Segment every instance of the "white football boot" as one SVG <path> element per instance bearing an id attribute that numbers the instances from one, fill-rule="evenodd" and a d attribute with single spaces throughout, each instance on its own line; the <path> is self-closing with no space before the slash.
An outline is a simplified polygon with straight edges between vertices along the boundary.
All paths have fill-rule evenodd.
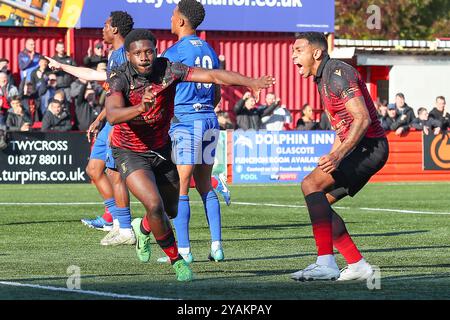
<path id="1" fill-rule="evenodd" d="M 312 264 L 304 269 L 291 274 L 291 279 L 299 281 L 325 280 L 335 280 L 339 278 L 340 274 L 339 269 L 325 265 Z"/>
<path id="2" fill-rule="evenodd" d="M 341 270 L 340 277 L 339 275 L 338 281 L 350 281 L 354 280 L 359 281 L 364 281 L 368 279 L 373 276 L 374 272 L 372 266 L 363 259 L 357 263 L 349 265 Z"/>

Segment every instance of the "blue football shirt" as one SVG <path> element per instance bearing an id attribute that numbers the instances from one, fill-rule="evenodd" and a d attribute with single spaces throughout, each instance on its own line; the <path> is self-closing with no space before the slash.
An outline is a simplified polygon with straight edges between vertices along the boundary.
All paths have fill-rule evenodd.
<path id="1" fill-rule="evenodd" d="M 215 89 L 213 84 L 185 82 L 177 84 L 174 105 L 174 115 L 181 121 L 192 121 L 198 119 L 203 119 L 215 117 L 214 106 Z M 172 62 L 180 62 L 188 66 L 195 67 L 200 67 L 208 69 L 217 69 L 219 65 L 219 61 L 215 52 L 209 44 L 195 35 L 191 35 L 184 37 L 177 42 L 163 53 L 162 56 L 167 58 Z"/>

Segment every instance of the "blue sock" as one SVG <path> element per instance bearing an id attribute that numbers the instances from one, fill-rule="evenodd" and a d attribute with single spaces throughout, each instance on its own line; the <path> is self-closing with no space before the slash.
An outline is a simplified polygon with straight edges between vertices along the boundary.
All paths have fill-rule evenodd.
<path id="1" fill-rule="evenodd" d="M 117 208 L 117 218 L 119 222 L 119 227 L 122 229 L 130 229 L 132 228 L 131 223 L 131 216 L 130 207 L 126 207 L 124 208 Z"/>
<path id="2" fill-rule="evenodd" d="M 218 198 L 215 192 L 212 190 L 205 194 L 201 196 L 204 204 L 205 211 L 211 234 L 211 241 L 221 241 L 221 217 L 220 206 Z"/>
<path id="3" fill-rule="evenodd" d="M 117 219 L 117 209 L 116 205 L 115 200 L 114 198 L 111 198 L 104 201 L 104 204 L 108 209 L 112 216 L 113 220 Z"/>
<path id="4" fill-rule="evenodd" d="M 189 195 L 183 195 L 179 197 L 178 209 L 177 218 L 173 219 L 173 223 L 175 228 L 178 242 L 178 248 L 186 248 L 190 247 L 189 232 L 190 210 L 189 199 Z"/>

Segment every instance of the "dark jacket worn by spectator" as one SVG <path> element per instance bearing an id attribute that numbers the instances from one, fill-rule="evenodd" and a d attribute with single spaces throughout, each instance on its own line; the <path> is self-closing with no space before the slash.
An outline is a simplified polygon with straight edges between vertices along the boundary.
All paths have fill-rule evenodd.
<path id="1" fill-rule="evenodd" d="M 234 111 L 236 115 L 237 123 L 237 128 L 245 130 L 251 129 L 258 130 L 261 128 L 261 118 L 272 113 L 278 104 L 275 103 L 268 107 L 264 107 L 260 108 L 256 107 L 251 109 L 245 108 L 245 99 L 240 99 L 234 107 Z"/>
<path id="2" fill-rule="evenodd" d="M 297 121 L 296 128 L 298 130 L 318 130 L 319 128 L 319 123 L 318 123 L 314 121 L 304 121 L 303 118 L 301 118 Z"/>
<path id="3" fill-rule="evenodd" d="M 89 68 L 96 69 L 98 64 L 101 63 L 107 63 L 108 61 L 107 57 L 94 55 L 92 56 L 85 56 L 83 60 L 84 65 Z"/>
<path id="4" fill-rule="evenodd" d="M 70 88 L 71 84 L 75 79 L 72 75 L 61 70 L 55 72 L 57 77 L 57 83 L 56 87 L 59 89 L 60 88 L 64 89 L 66 88 Z M 76 66 L 74 59 L 67 55 L 61 57 L 57 55 L 51 57 L 58 62 L 62 64 L 68 64 L 66 65 Z"/>
<path id="5" fill-rule="evenodd" d="M 95 102 L 95 95 L 91 103 L 85 99 L 86 83 L 82 87 L 80 92 L 75 101 L 75 105 L 76 123 L 79 131 L 86 131 L 92 123 L 98 116 L 102 112 L 102 107 Z M 92 97 L 88 97 L 88 99 L 92 99 Z"/>
<path id="6" fill-rule="evenodd" d="M 321 115 L 320 121 L 319 124 L 319 129 L 322 130 L 331 130 L 331 124 L 325 111 L 323 111 Z"/>
<path id="7" fill-rule="evenodd" d="M 21 115 L 14 113 L 12 107 L 8 112 L 8 114 L 6 122 L 7 129 L 10 131 L 21 131 L 22 126 L 26 123 L 32 123 L 30 116 L 25 112 Z"/>
<path id="8" fill-rule="evenodd" d="M 59 115 L 57 116 L 53 114 L 50 110 L 47 110 L 44 115 L 42 122 L 42 130 L 44 131 L 48 130 L 55 131 L 67 131 L 71 130 L 72 126 L 70 121 L 70 117 L 67 113 L 63 112 Z"/>
<path id="9" fill-rule="evenodd" d="M 435 119 L 431 118 L 430 118 L 426 120 L 422 120 L 419 118 L 415 118 L 411 123 L 410 125 L 411 127 L 416 129 L 417 130 L 422 131 L 424 127 L 427 127 L 433 130 L 434 129 L 438 127 L 441 127 L 441 122 Z"/>
<path id="10" fill-rule="evenodd" d="M 408 131 L 412 122 L 416 117 L 415 118 L 414 110 L 406 104 L 401 109 L 397 108 L 396 110 L 398 116 L 392 124 L 391 123 L 390 130 L 394 131 L 401 127 L 402 127 L 404 131 Z M 394 106 L 389 104 L 388 109 L 390 109 Z"/>
<path id="11" fill-rule="evenodd" d="M 428 117 L 430 118 L 428 119 L 433 119 L 439 121 L 441 125 L 441 130 L 444 131 L 450 126 L 450 114 L 445 112 L 445 110 L 441 112 L 435 107 L 430 111 Z"/>

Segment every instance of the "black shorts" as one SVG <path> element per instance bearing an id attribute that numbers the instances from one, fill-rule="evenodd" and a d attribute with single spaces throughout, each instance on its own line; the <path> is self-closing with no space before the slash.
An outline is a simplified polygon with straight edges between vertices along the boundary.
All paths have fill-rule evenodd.
<path id="1" fill-rule="evenodd" d="M 389 146 L 386 138 L 363 138 L 354 150 L 342 160 L 336 171 L 331 174 L 336 182 L 333 189 L 330 193 L 333 194 L 333 191 L 341 190 L 345 190 L 346 194 L 353 196 L 362 189 L 363 186 L 368 182 L 370 178 L 384 166 L 388 158 L 389 152 Z"/>
<path id="2" fill-rule="evenodd" d="M 176 166 L 171 159 L 171 152 L 170 143 L 163 148 L 158 150 L 141 153 L 125 149 L 114 147 L 112 147 L 112 151 L 116 164 L 116 166 L 121 175 L 122 179 L 126 180 L 129 175 L 135 171 L 142 170 L 151 171 L 155 176 L 157 185 L 175 185 L 179 183 L 179 178 Z"/>

